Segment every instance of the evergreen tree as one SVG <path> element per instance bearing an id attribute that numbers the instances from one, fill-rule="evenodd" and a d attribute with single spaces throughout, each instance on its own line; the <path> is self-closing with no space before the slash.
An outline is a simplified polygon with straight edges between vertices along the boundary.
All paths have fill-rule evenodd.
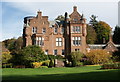
<path id="1" fill-rule="evenodd" d="M 120 26 L 116 26 L 114 31 L 113 38 L 113 42 L 116 44 L 120 44 Z"/>
<path id="2" fill-rule="evenodd" d="M 97 36 L 95 31 L 93 27 L 89 25 L 87 25 L 87 33 L 86 40 L 87 44 L 94 44 L 96 42 Z"/>

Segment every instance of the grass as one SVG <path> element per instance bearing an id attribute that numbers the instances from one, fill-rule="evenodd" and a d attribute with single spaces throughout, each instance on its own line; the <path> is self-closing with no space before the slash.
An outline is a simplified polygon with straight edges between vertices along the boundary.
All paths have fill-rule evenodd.
<path id="1" fill-rule="evenodd" d="M 110 69 L 102 70 L 101 71 L 100 66 L 85 66 L 83 67 L 75 67 L 67 68 L 69 67 L 61 68 L 43 68 L 39 69 L 38 67 L 38 69 L 26 68 L 21 69 L 17 68 L 16 69 L 14 68 L 6 68 L 2 69 L 2 72 L 3 80 L 119 80 L 120 72 L 120 68 L 119 70 L 117 69 Z"/>

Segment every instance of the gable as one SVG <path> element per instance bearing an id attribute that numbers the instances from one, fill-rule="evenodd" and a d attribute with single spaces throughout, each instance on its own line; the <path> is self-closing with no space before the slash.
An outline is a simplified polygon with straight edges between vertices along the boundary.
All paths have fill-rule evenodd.
<path id="1" fill-rule="evenodd" d="M 104 49 L 105 49 L 112 52 L 115 51 L 119 50 L 115 47 L 115 46 L 113 42 L 109 41 L 106 45 Z"/>

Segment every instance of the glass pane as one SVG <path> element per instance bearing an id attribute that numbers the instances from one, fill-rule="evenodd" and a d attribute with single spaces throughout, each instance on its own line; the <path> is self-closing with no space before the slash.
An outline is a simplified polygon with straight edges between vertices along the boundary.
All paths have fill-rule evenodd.
<path id="1" fill-rule="evenodd" d="M 72 39 L 73 40 L 75 40 L 73 36 Z"/>
<path id="2" fill-rule="evenodd" d="M 58 38 L 56 38 L 56 41 L 58 41 Z"/>
<path id="3" fill-rule="evenodd" d="M 78 40 L 76 40 L 76 45 L 78 45 Z"/>
<path id="4" fill-rule="evenodd" d="M 59 38 L 59 41 L 62 41 L 62 38 Z"/>
<path id="5" fill-rule="evenodd" d="M 40 36 L 39 39 L 40 40 L 42 40 Z"/>
<path id="6" fill-rule="evenodd" d="M 58 42 L 56 42 L 56 46 L 58 46 Z"/>
<path id="7" fill-rule="evenodd" d="M 77 37 L 75 37 L 75 40 L 77 40 Z"/>
<path id="8" fill-rule="evenodd" d="M 57 50 L 54 50 L 54 55 L 57 55 Z"/>
<path id="9" fill-rule="evenodd" d="M 62 46 L 62 42 L 59 42 L 59 46 Z"/>
<path id="10" fill-rule="evenodd" d="M 36 37 L 36 40 L 38 40 L 38 37 Z"/>
<path id="11" fill-rule="evenodd" d="M 80 40 L 80 37 L 78 37 L 78 40 Z"/>
<path id="12" fill-rule="evenodd" d="M 73 40 L 73 45 L 75 45 L 75 40 Z"/>

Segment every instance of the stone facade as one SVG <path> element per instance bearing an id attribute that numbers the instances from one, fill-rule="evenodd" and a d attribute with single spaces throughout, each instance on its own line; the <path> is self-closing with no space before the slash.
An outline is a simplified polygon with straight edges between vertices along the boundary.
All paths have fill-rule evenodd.
<path id="1" fill-rule="evenodd" d="M 42 12 L 40 11 L 38 11 L 37 14 L 37 16 L 33 16 L 25 17 L 24 20 L 23 37 L 23 42 L 24 46 L 33 45 L 39 45 L 45 53 L 45 54 L 60 55 L 64 55 L 65 53 L 65 37 L 69 37 L 68 36 L 64 36 L 65 29 L 64 25 L 64 21 L 48 21 L 48 16 L 42 16 Z M 71 37 L 70 42 L 72 44 L 67 44 L 66 42 L 66 44 L 71 46 L 70 50 L 71 52 L 76 51 L 80 51 L 84 53 L 86 53 L 86 34 L 87 36 L 86 29 L 86 20 L 83 16 L 78 13 L 76 5 L 75 7 L 74 5 L 72 14 L 69 15 L 69 18 L 66 19 L 69 21 L 70 30 L 69 28 L 70 32 L 70 39 Z"/>

